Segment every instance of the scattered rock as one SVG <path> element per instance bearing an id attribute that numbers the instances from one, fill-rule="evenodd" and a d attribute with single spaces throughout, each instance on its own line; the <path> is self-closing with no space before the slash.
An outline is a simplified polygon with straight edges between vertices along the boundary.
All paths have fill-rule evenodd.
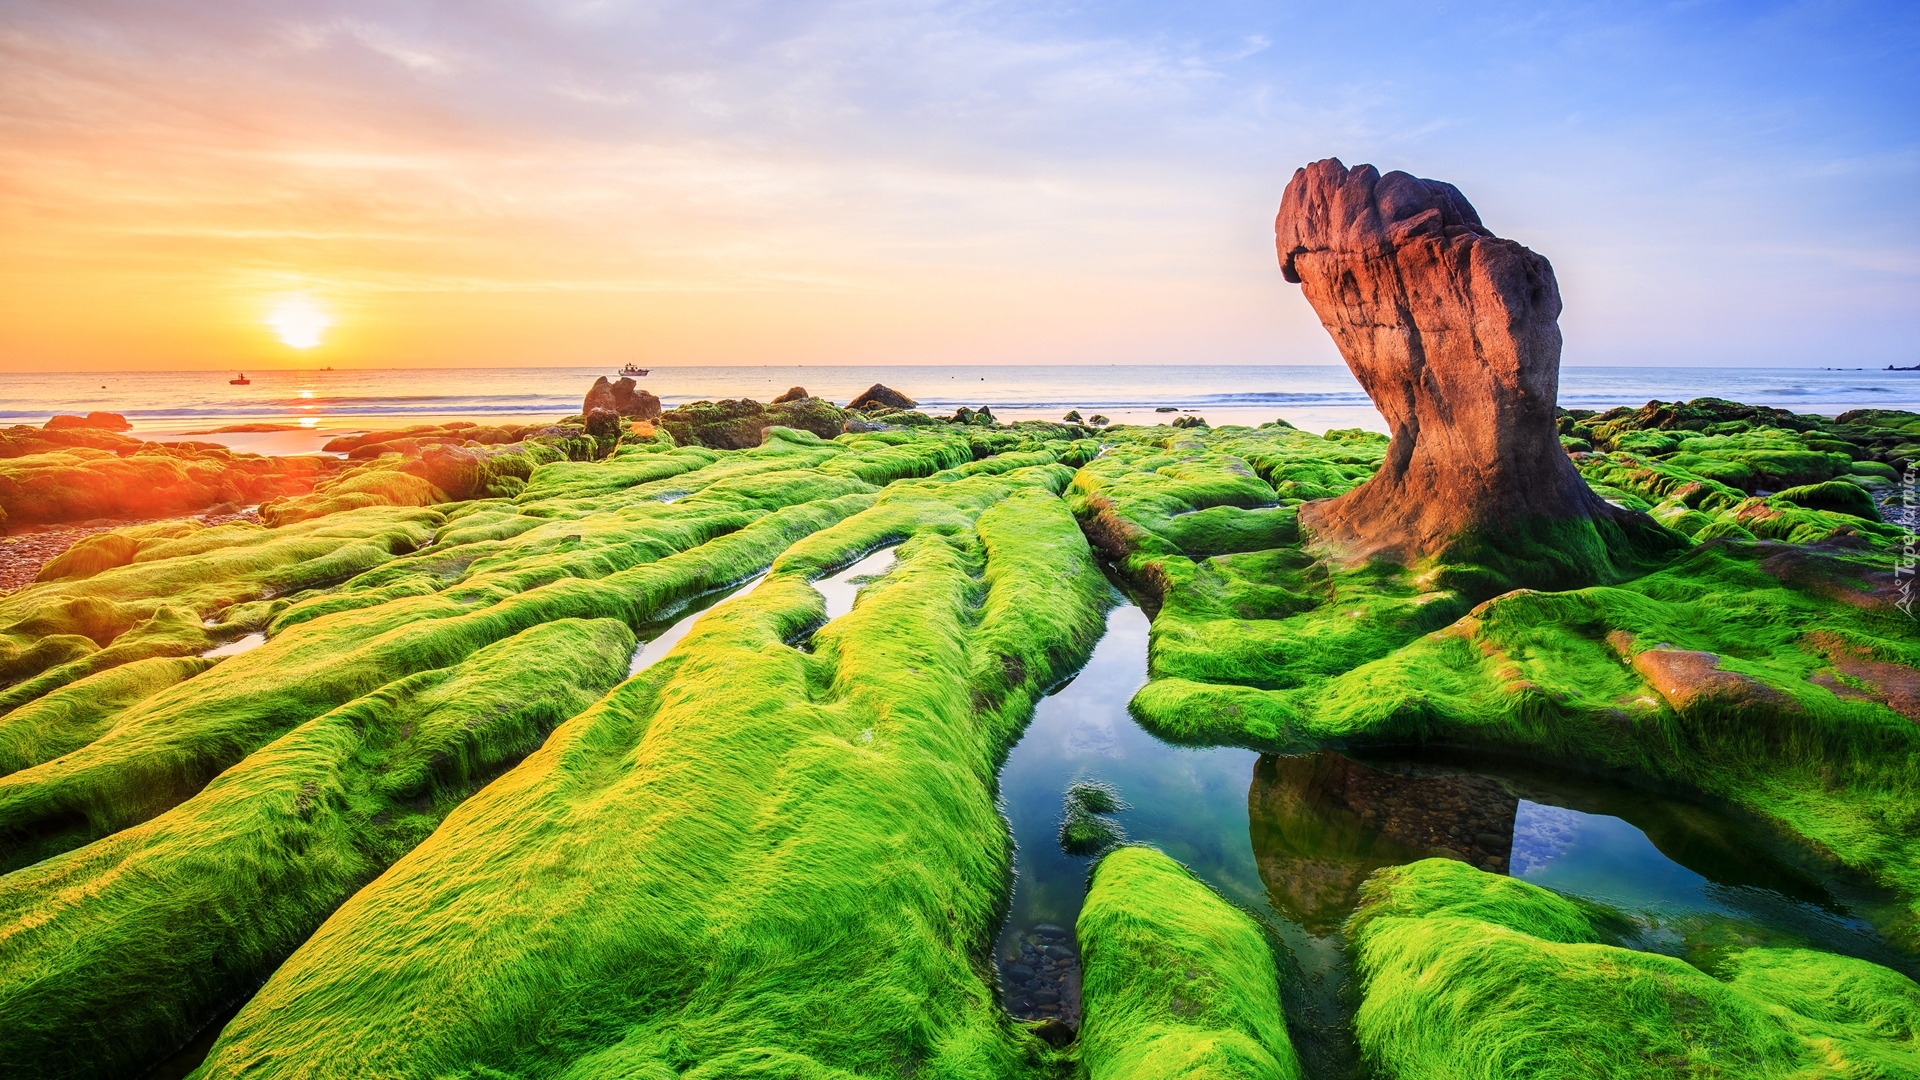
<path id="1" fill-rule="evenodd" d="M 131 429 L 131 424 L 122 414 L 100 411 L 93 411 L 84 416 L 68 415 L 57 415 L 50 418 L 43 427 L 49 430 L 63 430 L 81 428 L 111 431 L 126 431 Z"/>
<path id="2" fill-rule="evenodd" d="M 619 417 L 649 420 L 657 419 L 663 414 L 659 398 L 647 391 L 638 388 L 633 378 L 622 378 L 613 383 L 603 376 L 596 380 L 583 401 L 582 416 L 587 418 L 596 410 L 609 410 Z"/>
<path id="3" fill-rule="evenodd" d="M 616 439 L 620 433 L 620 414 L 612 408 L 596 407 L 585 412 L 586 429 L 588 433 L 599 439 Z"/>
<path id="4" fill-rule="evenodd" d="M 823 398 L 805 397 L 764 406 L 750 399 L 693 402 L 661 414 L 659 422 L 681 445 L 701 445 L 716 449 L 742 449 L 761 445 L 765 430 L 772 427 L 784 427 L 809 432 L 821 438 L 831 438 L 843 432 L 848 413 Z"/>
<path id="5" fill-rule="evenodd" d="M 850 409 L 864 411 L 880 408 L 906 410 L 915 408 L 917 404 L 914 400 L 882 384 L 876 383 L 851 401 L 847 407 Z"/>
<path id="6" fill-rule="evenodd" d="M 809 394 L 803 387 L 794 386 L 782 394 L 772 399 L 771 404 L 779 404 L 794 401 L 809 399 Z"/>

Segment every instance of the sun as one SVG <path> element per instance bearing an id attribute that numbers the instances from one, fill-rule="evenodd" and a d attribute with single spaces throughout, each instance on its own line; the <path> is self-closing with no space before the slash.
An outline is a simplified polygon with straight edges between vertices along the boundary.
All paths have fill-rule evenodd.
<path id="1" fill-rule="evenodd" d="M 304 297 L 296 297 L 283 300 L 272 309 L 266 320 L 285 344 L 296 349 L 308 349 L 318 345 L 325 330 L 334 325 L 331 316 L 312 301 Z"/>

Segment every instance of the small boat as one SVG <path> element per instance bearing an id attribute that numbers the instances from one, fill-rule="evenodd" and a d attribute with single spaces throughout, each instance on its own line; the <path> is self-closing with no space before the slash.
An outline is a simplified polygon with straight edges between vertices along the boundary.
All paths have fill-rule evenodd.
<path id="1" fill-rule="evenodd" d="M 619 371 L 619 375 L 633 377 L 646 377 L 649 373 L 649 369 L 638 367 L 632 363 L 628 363 Z"/>
<path id="2" fill-rule="evenodd" d="M 250 380 L 246 377 L 244 373 L 237 373 L 237 377 L 228 381 L 230 385 L 250 385 Z"/>

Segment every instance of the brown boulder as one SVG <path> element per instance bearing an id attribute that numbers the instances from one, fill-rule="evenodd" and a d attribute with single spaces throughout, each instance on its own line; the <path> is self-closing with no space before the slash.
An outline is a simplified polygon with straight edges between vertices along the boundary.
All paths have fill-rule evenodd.
<path id="1" fill-rule="evenodd" d="M 778 404 L 807 399 L 811 396 L 804 388 L 799 386 L 794 386 L 784 393 L 772 399 L 771 404 Z"/>
<path id="2" fill-rule="evenodd" d="M 637 388 L 633 378 L 622 378 L 613 383 L 603 376 L 596 380 L 583 401 L 582 416 L 587 418 L 596 410 L 605 410 L 625 418 L 652 420 L 659 419 L 662 410 L 660 400 L 650 392 Z"/>
<path id="3" fill-rule="evenodd" d="M 596 407 L 590 410 L 584 416 L 586 431 L 600 440 L 616 438 L 620 435 L 620 414 L 613 409 Z"/>
<path id="4" fill-rule="evenodd" d="M 1561 342 L 1557 321 L 1562 302 L 1547 259 L 1488 230 L 1462 194 L 1449 184 L 1327 159 L 1298 170 L 1288 186 L 1274 227 L 1284 278 L 1302 289 L 1353 373 L 1387 420 L 1393 437 L 1384 464 L 1371 480 L 1341 497 L 1303 505 L 1300 520 L 1323 548 L 1355 562 L 1378 557 L 1409 563 L 1432 557 L 1444 562 L 1482 564 L 1502 580 L 1484 584 L 1493 591 L 1519 584 L 1564 587 L 1619 579 L 1685 544 L 1644 515 L 1612 506 L 1588 488 L 1559 442 L 1554 416 Z"/>
<path id="5" fill-rule="evenodd" d="M 112 431 L 126 431 L 131 429 L 131 424 L 122 414 L 94 410 L 83 417 L 72 415 L 58 415 L 51 417 L 43 428 L 53 430 L 82 428 Z"/>
<path id="6" fill-rule="evenodd" d="M 659 399 L 647 390 L 637 388 L 633 378 L 622 378 L 612 385 L 614 408 L 619 415 L 626 418 L 649 420 L 657 419 L 661 414 L 662 408 Z"/>
<path id="7" fill-rule="evenodd" d="M 849 403 L 848 408 L 855 410 L 898 409 L 905 410 L 914 408 L 917 404 L 914 400 L 881 384 L 876 383 Z"/>

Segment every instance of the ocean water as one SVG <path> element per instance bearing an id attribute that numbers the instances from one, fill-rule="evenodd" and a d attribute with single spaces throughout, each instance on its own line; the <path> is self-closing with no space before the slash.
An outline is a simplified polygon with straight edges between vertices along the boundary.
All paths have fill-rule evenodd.
<path id="1" fill-rule="evenodd" d="M 574 414 L 593 380 L 611 369 L 563 368 L 318 370 L 254 372 L 249 386 L 231 386 L 228 372 L 0 373 L 0 424 L 42 423 L 52 414 L 105 410 L 127 415 L 138 435 L 163 438 L 193 436 L 236 424 L 290 424 L 296 431 L 202 436 L 243 449 L 277 453 L 310 450 L 341 432 L 452 420 L 527 422 Z M 794 385 L 843 403 L 876 381 L 901 390 L 931 413 L 987 404 L 1002 419 L 1058 418 L 1070 409 L 1120 422 L 1149 423 L 1169 418 L 1162 408 L 1202 415 L 1215 425 L 1284 419 L 1309 430 L 1356 426 L 1385 431 L 1377 412 L 1344 366 L 1113 366 L 659 367 L 639 382 L 670 406 L 703 399 L 748 397 L 765 401 Z M 1853 369 L 1568 367 L 1562 370 L 1560 401 L 1566 407 L 1600 408 L 1711 396 L 1830 415 L 1862 407 L 1920 410 L 1920 372 Z"/>

